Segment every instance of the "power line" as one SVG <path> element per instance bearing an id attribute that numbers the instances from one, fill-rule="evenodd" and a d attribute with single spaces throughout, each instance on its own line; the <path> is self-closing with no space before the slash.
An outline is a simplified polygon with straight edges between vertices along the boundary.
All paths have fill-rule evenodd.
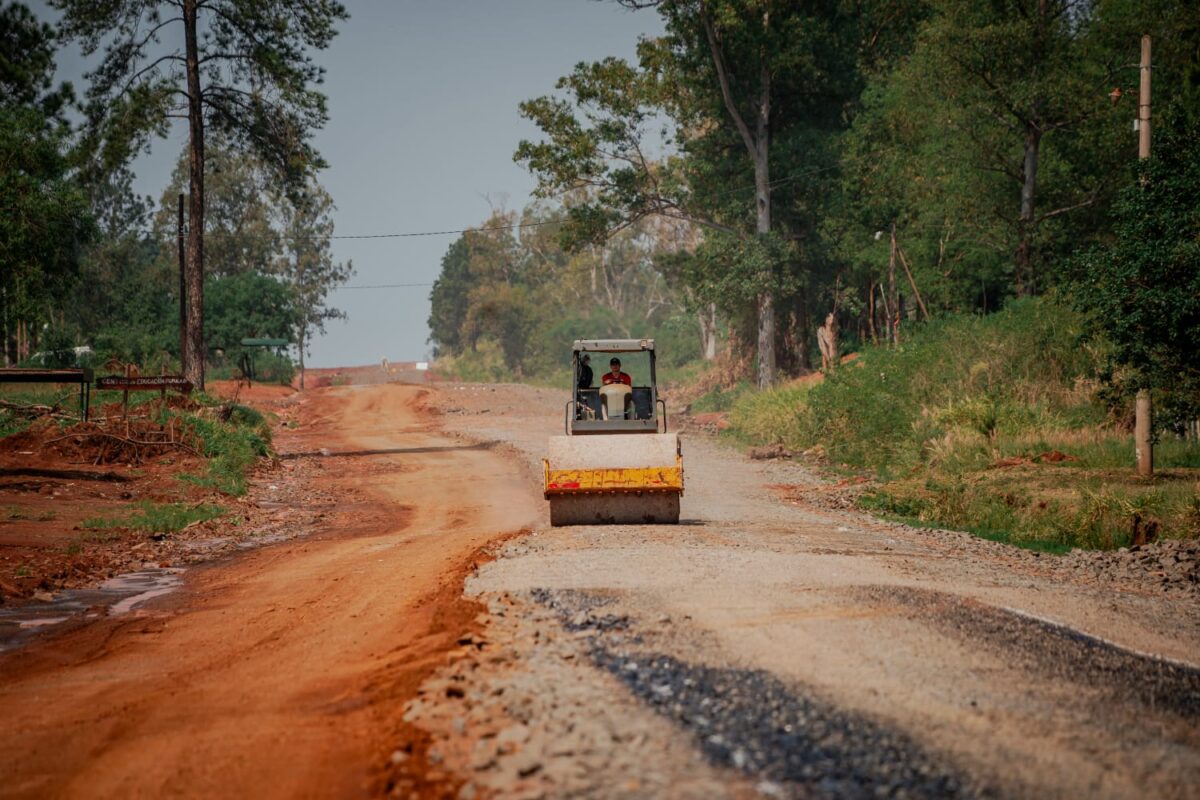
<path id="1" fill-rule="evenodd" d="M 454 235 L 477 232 L 513 230 L 563 224 L 564 220 L 558 219 L 532 222 L 518 222 L 506 225 L 480 226 L 458 229 L 370 234 L 319 234 L 279 235 L 278 239 L 349 240 L 362 240 L 408 238 Z M 838 168 L 841 164 L 832 164 L 795 173 L 769 182 L 768 186 L 774 187 L 794 181 L 806 176 Z M 742 186 L 700 196 L 706 198 L 715 198 L 756 189 L 755 185 Z M 148 235 L 153 235 L 154 231 L 143 231 Z M 209 235 L 217 231 L 208 231 Z"/>
<path id="2" fill-rule="evenodd" d="M 386 284 L 362 285 L 348 285 L 331 287 L 335 290 L 358 289 L 379 289 L 400 288 L 423 287 L 429 287 L 435 285 L 431 282 L 425 283 L 408 283 Z"/>
<path id="3" fill-rule="evenodd" d="M 564 220 L 546 220 L 546 221 L 515 223 L 507 225 L 483 226 L 460 229 L 397 233 L 346 235 L 339 234 L 280 237 L 293 239 L 358 240 L 420 237 L 463 234 L 471 232 L 510 230 L 539 227 L 549 225 L 562 224 Z M 832 164 L 803 171 L 771 181 L 767 184 L 772 187 L 785 184 L 809 175 L 835 169 L 841 164 Z M 756 185 L 746 185 L 703 195 L 708 199 L 756 189 Z"/>
<path id="4" fill-rule="evenodd" d="M 281 238 L 294 239 L 356 240 L 402 238 L 423 237 L 462 234 L 472 232 L 529 228 L 555 224 L 561 224 L 561 220 L 544 221 L 523 223 L 514 223 L 510 225 L 488 226 L 449 230 L 396 233 L 352 235 L 309 235 L 281 236 Z"/>

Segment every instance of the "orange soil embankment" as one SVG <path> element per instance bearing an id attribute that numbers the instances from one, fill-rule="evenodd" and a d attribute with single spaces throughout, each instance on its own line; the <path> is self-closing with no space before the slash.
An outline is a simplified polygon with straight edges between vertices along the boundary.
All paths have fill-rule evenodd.
<path id="1" fill-rule="evenodd" d="M 184 592 L 134 616 L 106 620 L 0 658 L 0 767 L 2 796 L 361 796 L 384 788 L 387 753 L 413 734 L 399 720 L 403 702 L 445 658 L 481 609 L 461 599 L 462 581 L 484 546 L 531 523 L 543 511 L 537 498 L 505 461 L 485 448 L 460 445 L 430 432 L 433 416 L 421 406 L 429 391 L 413 386 L 382 385 L 321 390 L 302 399 L 299 428 L 280 437 L 281 455 L 323 453 L 329 487 L 364 491 L 369 501 L 335 510 L 321 534 L 249 553 L 233 562 L 195 572 Z M 406 744 L 418 756 L 419 741 Z"/>

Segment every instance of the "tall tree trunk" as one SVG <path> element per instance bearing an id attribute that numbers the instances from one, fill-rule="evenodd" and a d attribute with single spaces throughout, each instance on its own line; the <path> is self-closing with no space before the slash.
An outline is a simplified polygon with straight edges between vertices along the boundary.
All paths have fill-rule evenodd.
<path id="1" fill-rule="evenodd" d="M 728 70 L 716 30 L 706 6 L 701 3 L 701 16 L 725 106 L 736 126 L 754 166 L 756 194 L 756 234 L 763 236 L 771 232 L 771 194 L 769 172 L 769 125 L 771 105 L 771 73 L 764 56 L 759 74 L 759 96 L 755 103 L 755 131 L 751 131 L 733 96 Z M 774 383 L 776 372 L 775 343 L 775 312 L 772 294 L 769 289 L 763 289 L 756 298 L 757 316 L 757 385 L 762 389 Z M 769 9 L 765 9 L 762 18 L 764 34 L 770 23 Z M 772 275 L 764 275 L 764 283 L 770 286 Z"/>
<path id="2" fill-rule="evenodd" d="M 876 330 L 875 317 L 876 310 L 875 305 L 875 283 L 872 278 L 869 282 L 867 316 L 868 330 L 870 338 L 872 344 L 878 344 L 878 339 Z"/>
<path id="3" fill-rule="evenodd" d="M 299 345 L 299 365 L 300 373 L 299 388 L 304 391 L 305 385 L 305 331 L 303 323 L 298 335 Z"/>
<path id="4" fill-rule="evenodd" d="M 775 383 L 775 302 L 769 290 L 763 290 L 758 296 L 758 388 L 763 389 Z M 770 170 L 767 164 L 767 145 L 766 114 L 761 114 L 758 126 L 758 143 L 754 167 L 754 177 L 758 216 L 756 230 L 758 235 L 762 236 L 770 233 Z M 770 275 L 764 276 L 770 282 Z"/>
<path id="5" fill-rule="evenodd" d="M 1033 121 L 1026 123 L 1019 228 L 1019 241 L 1016 256 L 1016 289 L 1019 296 L 1031 296 L 1036 288 L 1032 272 L 1032 238 L 1035 232 L 1035 203 L 1039 150 L 1042 133 Z"/>
<path id="6" fill-rule="evenodd" d="M 758 105 L 756 145 L 754 157 L 757 219 L 756 231 L 761 237 L 770 234 L 772 225 L 771 208 L 771 195 L 768 158 L 769 147 L 770 75 L 765 68 L 760 77 L 761 97 Z M 760 388 L 766 388 L 774 383 L 776 375 L 775 331 L 775 312 L 772 292 L 764 289 L 757 297 L 758 317 L 758 346 L 757 383 Z M 772 283 L 772 275 L 763 275 L 765 283 Z"/>
<path id="7" fill-rule="evenodd" d="M 895 272 L 897 253 L 897 246 L 895 232 L 895 225 L 893 222 L 891 230 L 891 241 L 888 271 L 888 294 L 887 299 L 888 329 L 889 339 L 893 345 L 899 345 L 900 308 L 899 295 Z"/>
<path id="8" fill-rule="evenodd" d="M 203 318 L 204 263 L 203 256 L 204 208 L 204 124 L 197 41 L 197 0 L 183 0 L 183 12 L 186 46 L 186 69 L 188 92 L 189 132 L 189 222 L 186 258 L 187 311 L 185 349 L 186 378 L 199 390 L 204 390 L 205 358 Z"/>
<path id="9" fill-rule="evenodd" d="M 12 342 L 9 331 L 9 311 L 7 299 L 7 292 L 6 288 L 0 296 L 0 302 L 3 306 L 2 339 L 0 342 L 0 347 L 3 351 L 3 356 L 4 366 L 7 367 L 14 365 L 11 359 L 15 352 L 15 343 Z"/>
<path id="10" fill-rule="evenodd" d="M 807 290 L 802 290 L 799 295 L 798 304 L 798 326 L 799 330 L 796 345 L 797 349 L 796 358 L 797 365 L 802 372 L 811 372 L 813 368 L 810 349 L 809 350 L 808 337 L 810 333 L 810 318 L 807 300 Z"/>
<path id="11" fill-rule="evenodd" d="M 705 361 L 711 361 L 716 358 L 717 346 L 717 325 L 716 306 L 714 302 L 698 314 L 701 332 L 703 355 Z"/>

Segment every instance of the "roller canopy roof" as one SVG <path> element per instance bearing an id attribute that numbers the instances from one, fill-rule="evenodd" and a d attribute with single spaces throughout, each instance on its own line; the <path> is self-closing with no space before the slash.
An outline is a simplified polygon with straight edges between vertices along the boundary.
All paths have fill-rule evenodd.
<path id="1" fill-rule="evenodd" d="M 573 344 L 573 351 L 577 353 L 582 352 L 606 352 L 611 353 L 653 351 L 655 347 L 654 339 L 601 339 L 599 340 L 576 340 Z"/>

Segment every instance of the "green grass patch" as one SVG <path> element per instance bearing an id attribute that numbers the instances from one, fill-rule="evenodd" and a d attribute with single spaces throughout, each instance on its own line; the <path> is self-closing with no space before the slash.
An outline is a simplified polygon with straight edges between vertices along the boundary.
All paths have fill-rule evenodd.
<path id="1" fill-rule="evenodd" d="M 702 395 L 693 401 L 690 408 L 692 413 L 727 412 L 735 408 L 740 400 L 744 398 L 750 398 L 755 394 L 749 381 L 743 380 L 731 387 L 724 388 L 717 387 Z"/>
<path id="2" fill-rule="evenodd" d="M 861 500 L 862 507 L 923 525 L 971 531 L 987 538 L 1031 548 L 1060 553 L 1074 547 L 1089 549 L 1112 549 L 1130 544 L 1136 518 L 1144 524 L 1153 521 L 1161 538 L 1193 538 L 1200 535 L 1200 472 L 1164 473 L 1151 483 L 1137 480 L 1131 470 L 1094 472 L 1079 469 L 1068 471 L 1046 466 L 1031 466 L 998 473 L 971 473 L 952 475 L 934 472 L 923 477 L 888 482 Z"/>
<path id="3" fill-rule="evenodd" d="M 28 417 L 24 415 L 18 414 L 11 410 L 7 409 L 0 409 L 0 438 L 2 438 L 22 432 L 28 428 L 32 420 Z"/>
<path id="4" fill-rule="evenodd" d="M 18 406 L 31 406 L 40 405 L 60 408 L 64 413 L 79 414 L 79 390 L 77 386 L 67 387 L 49 384 L 0 384 L 0 400 Z M 27 430 L 35 418 L 15 408 L 0 408 L 0 439 Z"/>
<path id="5" fill-rule="evenodd" d="M 164 503 L 160 504 L 144 502 L 137 505 L 131 513 L 117 517 L 95 517 L 84 520 L 81 524 L 82 528 L 92 531 L 113 531 L 119 529 L 157 533 L 171 533 L 181 530 L 193 522 L 204 521 L 216 518 L 227 512 L 222 506 L 212 504 Z"/>
<path id="6" fill-rule="evenodd" d="M 736 396 L 729 418 L 732 428 L 738 435 L 758 444 L 783 444 L 797 450 L 815 443 L 811 413 L 807 401 L 811 387 L 806 385 L 778 388 L 767 392 L 751 392 L 746 389 Z"/>
<path id="7" fill-rule="evenodd" d="M 233 404 L 204 408 L 200 412 L 164 410 L 164 417 L 176 418 L 187 439 L 209 460 L 206 472 L 201 475 L 182 475 L 181 479 L 231 495 L 240 496 L 246 492 L 248 472 L 260 457 L 271 455 L 271 436 L 268 423 L 261 413 L 247 406 Z"/>

